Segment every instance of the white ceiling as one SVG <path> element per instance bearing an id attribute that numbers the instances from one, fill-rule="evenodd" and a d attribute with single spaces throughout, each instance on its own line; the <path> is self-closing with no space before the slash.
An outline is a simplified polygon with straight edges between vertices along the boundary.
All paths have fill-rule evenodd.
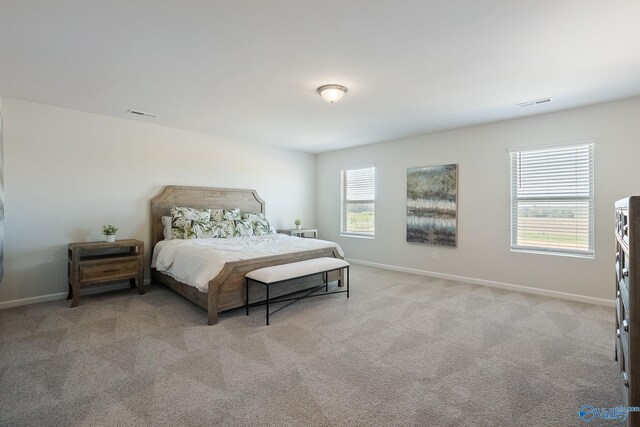
<path id="1" fill-rule="evenodd" d="M 55 0 L 0 0 L 0 94 L 10 97 L 304 151 L 319 152 L 394 139 L 480 123 L 559 110 L 621 98 L 640 95 L 640 1 L 636 0 L 322 0 Z M 349 87 L 349 93 L 337 104 L 327 104 L 315 93 L 317 86 L 334 82 Z M 553 96 L 553 103 L 517 109 L 515 103 Z M 134 117 L 125 112 L 132 108 L 159 114 L 157 119 Z"/>

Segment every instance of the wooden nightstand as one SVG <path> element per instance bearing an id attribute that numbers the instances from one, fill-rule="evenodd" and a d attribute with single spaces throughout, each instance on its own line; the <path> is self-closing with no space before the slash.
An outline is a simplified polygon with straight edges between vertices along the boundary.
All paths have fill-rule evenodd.
<path id="1" fill-rule="evenodd" d="M 69 291 L 67 299 L 72 299 L 71 308 L 79 305 L 80 286 L 129 279 L 131 288 L 138 286 L 138 294 L 144 294 L 144 242 L 133 239 L 126 240 L 118 240 L 112 243 L 102 242 L 87 242 L 69 243 L 68 248 L 68 281 Z"/>
<path id="2" fill-rule="evenodd" d="M 277 233 L 285 234 L 288 235 L 293 236 L 313 238 L 317 238 L 317 229 L 307 228 L 303 228 L 299 229 L 295 228 L 296 229 L 281 229 L 277 230 Z M 313 236 L 307 236 L 307 234 L 311 234 Z"/>

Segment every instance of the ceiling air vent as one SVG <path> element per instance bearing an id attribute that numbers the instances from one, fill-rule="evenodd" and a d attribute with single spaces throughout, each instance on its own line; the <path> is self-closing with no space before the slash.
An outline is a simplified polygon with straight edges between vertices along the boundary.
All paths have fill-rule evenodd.
<path id="1" fill-rule="evenodd" d="M 543 98 L 545 99 L 541 99 L 518 103 L 517 106 L 522 108 L 523 107 L 527 107 L 540 104 L 548 103 L 552 101 L 552 98 Z"/>
<path id="2" fill-rule="evenodd" d="M 135 110 L 129 109 L 131 110 L 127 110 L 127 112 L 134 115 L 143 116 L 154 118 L 157 118 L 158 116 L 158 115 L 151 113 Z"/>

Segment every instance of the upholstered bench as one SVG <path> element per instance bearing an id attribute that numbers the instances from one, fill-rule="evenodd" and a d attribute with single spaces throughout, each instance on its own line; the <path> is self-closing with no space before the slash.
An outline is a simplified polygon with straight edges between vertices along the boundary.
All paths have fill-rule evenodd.
<path id="1" fill-rule="evenodd" d="M 326 295 L 338 293 L 346 293 L 349 299 L 349 270 L 350 264 L 346 261 L 337 258 L 323 257 L 285 264 L 262 268 L 250 272 L 245 276 L 246 306 L 246 315 L 249 315 L 249 306 L 266 304 L 266 324 L 269 325 L 269 320 L 270 314 L 274 314 L 298 300 L 310 297 Z M 270 286 L 296 279 L 312 276 L 319 274 L 323 274 L 323 284 L 312 289 L 303 296 L 285 299 L 279 298 L 275 300 L 270 300 L 269 293 Z M 346 270 L 346 290 L 328 292 L 328 273 L 335 271 L 341 271 Z M 249 282 L 252 281 L 266 286 L 266 301 L 262 303 L 249 304 Z M 270 313 L 269 308 L 269 303 L 289 301 L 289 303 Z M 320 294 L 313 294 L 323 287 L 325 288 L 325 292 Z"/>

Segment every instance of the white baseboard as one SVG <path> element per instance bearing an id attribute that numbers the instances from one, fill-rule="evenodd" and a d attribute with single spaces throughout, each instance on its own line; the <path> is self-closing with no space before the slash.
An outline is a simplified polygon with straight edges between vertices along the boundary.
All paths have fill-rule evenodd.
<path id="1" fill-rule="evenodd" d="M 590 297 L 576 294 L 530 287 L 506 283 L 429 271 L 353 259 L 346 259 L 350 263 L 413 274 L 463 282 L 497 288 L 556 298 L 585 303 L 611 307 L 615 307 L 615 301 L 601 298 Z M 0 301 L 0 309 L 63 299 L 67 298 L 67 292 L 63 292 L 39 296 L 6 301 Z M 81 292 L 86 295 L 101 292 L 124 289 L 130 285 L 127 284 L 115 284 L 85 289 Z M 145 279 L 145 285 L 150 285 L 150 279 Z"/>
<path id="2" fill-rule="evenodd" d="M 487 280 L 454 275 L 422 270 L 359 260 L 351 259 L 346 260 L 351 263 L 357 264 L 413 274 L 463 282 L 525 293 L 551 297 L 585 303 L 611 307 L 615 307 L 615 301 L 601 298 L 592 297 L 569 293 L 524 286 Z"/>
<path id="3" fill-rule="evenodd" d="M 15 307 L 57 300 L 66 299 L 68 292 L 62 292 L 60 293 L 56 293 L 38 296 L 5 301 L 0 301 L 0 309 Z M 83 289 L 82 290 L 81 295 L 87 295 L 102 292 L 125 289 L 129 288 L 129 283 L 119 283 L 115 284 L 105 285 Z M 150 284 L 150 279 L 144 280 L 145 286 Z"/>

